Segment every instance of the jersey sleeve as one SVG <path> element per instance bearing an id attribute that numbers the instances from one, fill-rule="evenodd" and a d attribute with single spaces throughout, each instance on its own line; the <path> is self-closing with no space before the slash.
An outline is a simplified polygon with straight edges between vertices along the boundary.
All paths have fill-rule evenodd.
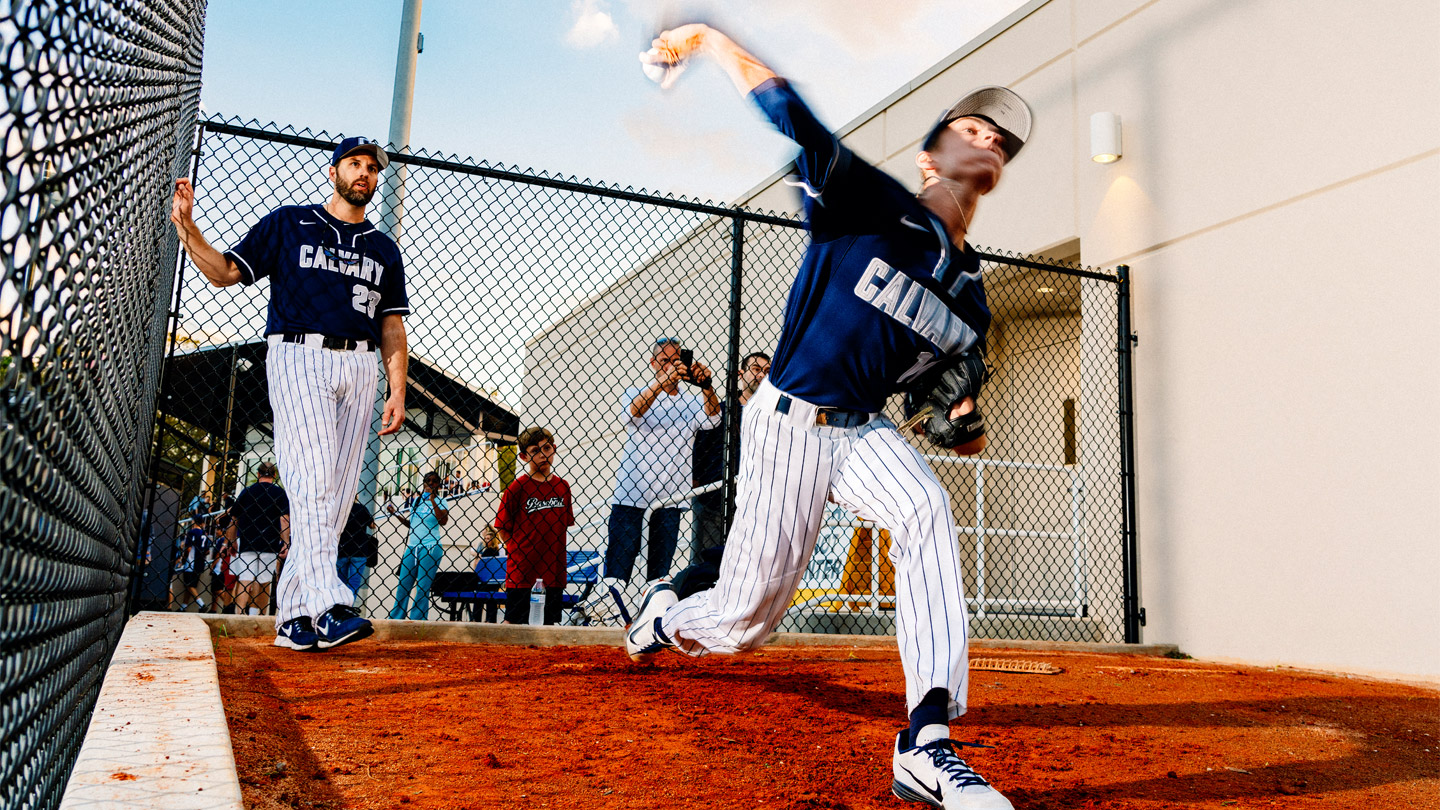
<path id="1" fill-rule="evenodd" d="M 807 197 L 820 198 L 842 160 L 848 152 L 825 126 L 820 123 L 806 104 L 784 79 L 767 79 L 751 91 L 751 99 L 781 133 L 796 143 L 801 149 L 795 160 L 795 166 Z"/>
<path id="2" fill-rule="evenodd" d="M 801 148 L 794 162 L 798 179 L 785 182 L 798 186 L 803 193 L 806 218 L 814 240 L 823 241 L 854 230 L 857 222 L 863 219 L 869 206 L 874 204 L 876 190 L 871 187 L 882 173 L 852 153 L 817 118 L 786 80 L 776 78 L 763 82 L 751 92 L 751 98 L 776 128 Z"/>
<path id="3" fill-rule="evenodd" d="M 564 502 L 565 526 L 572 526 L 576 524 L 573 505 L 573 498 L 568 483 L 562 480 L 563 500 Z"/>
<path id="4" fill-rule="evenodd" d="M 381 299 L 376 315 L 382 318 L 387 315 L 398 314 L 402 316 L 411 312 L 408 300 L 408 294 L 405 281 L 405 271 L 403 257 L 397 248 L 395 253 L 394 268 L 386 273 L 381 286 Z"/>
<path id="5" fill-rule="evenodd" d="M 242 284 L 251 285 L 270 275 L 277 262 L 279 252 L 281 248 L 280 220 L 282 209 L 276 209 L 260 219 L 239 242 L 223 254 L 234 262 L 240 271 Z"/>

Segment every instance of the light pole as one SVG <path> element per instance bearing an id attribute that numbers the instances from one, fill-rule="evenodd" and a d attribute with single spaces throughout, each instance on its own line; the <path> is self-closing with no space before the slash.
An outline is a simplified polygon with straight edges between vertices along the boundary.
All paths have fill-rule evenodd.
<path id="1" fill-rule="evenodd" d="M 417 57 L 423 46 L 423 39 L 419 31 L 421 15 L 422 0 L 405 0 L 402 12 L 388 140 L 391 146 L 403 152 L 408 152 Z M 373 411 L 370 441 L 366 443 L 360 486 L 360 501 L 373 513 L 380 468 L 379 459 L 381 440 L 377 434 L 381 427 L 385 389 L 385 381 L 380 380 L 376 392 L 377 406 Z M 407 166 L 396 161 L 386 179 L 378 224 L 398 245 L 403 231 L 403 203 Z"/>

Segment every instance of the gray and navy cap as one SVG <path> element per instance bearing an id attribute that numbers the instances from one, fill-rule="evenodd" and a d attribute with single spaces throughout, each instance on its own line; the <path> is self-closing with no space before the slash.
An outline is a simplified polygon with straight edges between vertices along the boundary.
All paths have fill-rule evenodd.
<path id="1" fill-rule="evenodd" d="M 342 140 L 336 148 L 332 156 L 331 166 L 336 166 L 344 158 L 352 154 L 359 153 L 369 154 L 375 158 L 382 170 L 388 166 L 389 158 L 386 152 L 376 141 L 362 137 L 352 137 Z"/>
<path id="2" fill-rule="evenodd" d="M 972 92 L 961 99 L 943 113 L 922 142 L 921 149 L 927 151 L 934 146 L 944 128 L 957 119 L 968 117 L 981 118 L 996 127 L 1005 138 L 1001 146 L 1008 160 L 1013 160 L 1029 137 L 1033 122 L 1031 110 L 1023 99 L 1007 88 L 996 86 L 986 86 Z"/>

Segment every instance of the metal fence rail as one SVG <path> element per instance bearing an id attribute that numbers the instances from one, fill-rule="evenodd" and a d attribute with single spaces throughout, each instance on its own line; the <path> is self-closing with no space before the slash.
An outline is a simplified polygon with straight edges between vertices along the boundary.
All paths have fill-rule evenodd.
<path id="1" fill-rule="evenodd" d="M 199 99 L 204 0 L 65 3 L 12 1 L 0 21 L 6 103 L 0 122 L 6 152 L 0 164 L 0 318 L 0 648 L 0 807 L 45 808 L 56 806 L 84 734 L 109 657 L 118 641 L 147 487 L 147 465 L 177 245 L 164 206 L 172 178 L 185 170 Z"/>
<path id="2" fill-rule="evenodd" d="M 633 599 L 651 565 L 672 573 L 696 559 L 696 497 L 733 498 L 733 460 L 738 439 L 736 370 L 747 353 L 771 351 L 778 333 L 784 299 L 806 236 L 794 219 L 420 153 L 397 156 L 369 213 L 378 226 L 399 237 L 413 311 L 406 319 L 412 357 L 406 426 L 399 435 L 372 441 L 358 499 L 377 517 L 373 552 L 356 600 L 369 616 L 391 616 L 397 603 L 397 576 L 410 537 L 402 522 L 426 471 L 440 472 L 452 514 L 430 585 L 405 615 L 469 618 L 475 600 L 498 602 L 500 586 L 475 574 L 502 491 L 526 469 L 513 443 L 531 424 L 550 427 L 560 448 L 556 471 L 571 483 L 577 515 L 564 549 L 590 564 L 566 588 L 570 597 L 591 598 L 615 533 L 611 502 L 626 440 L 625 390 L 655 379 L 648 360 L 658 338 L 676 338 L 724 382 L 723 471 L 717 482 L 694 479 L 644 505 L 643 524 L 679 532 L 674 551 L 643 536 L 631 573 L 617 582 Z M 995 322 L 989 341 L 995 373 L 982 398 L 991 429 L 989 449 L 977 460 L 931 459 L 951 496 L 967 571 L 976 634 L 991 637 L 1119 641 L 1132 637 L 1133 575 L 1129 577 L 1121 415 L 1123 286 L 1116 275 L 1041 258 L 986 253 L 983 268 Z M 256 465 L 275 456 L 264 379 L 266 286 L 216 290 L 192 271 L 180 282 L 159 416 L 156 480 L 170 522 L 148 539 L 150 565 L 140 578 L 138 604 L 208 611 L 229 601 L 223 548 L 203 539 L 224 530 L 213 519 L 195 528 L 190 511 L 223 512 L 225 499 L 253 481 Z M 199 223 L 216 246 L 231 246 L 265 213 L 280 205 L 324 202 L 330 192 L 324 166 L 336 137 L 213 119 L 201 124 L 193 170 Z M 836 514 L 825 532 L 783 629 L 867 633 L 893 633 L 893 572 L 885 555 L 889 534 L 850 515 Z M 584 623 L 616 620 L 593 600 L 563 614 L 562 621 Z M 198 571 L 183 537 L 187 529 L 203 548 Z"/>

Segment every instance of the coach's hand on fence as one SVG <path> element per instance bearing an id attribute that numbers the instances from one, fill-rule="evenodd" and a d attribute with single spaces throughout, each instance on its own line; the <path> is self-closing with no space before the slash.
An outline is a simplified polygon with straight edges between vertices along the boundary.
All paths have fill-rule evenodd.
<path id="1" fill-rule="evenodd" d="M 382 436 L 392 434 L 399 430 L 405 418 L 404 393 L 403 389 L 397 393 L 389 395 L 385 401 L 382 419 L 382 427 L 378 434 Z"/>
<path id="2" fill-rule="evenodd" d="M 169 219 L 179 228 L 185 228 L 193 223 L 194 192 L 190 180 L 186 178 L 176 179 L 172 203 L 172 210 Z"/>

